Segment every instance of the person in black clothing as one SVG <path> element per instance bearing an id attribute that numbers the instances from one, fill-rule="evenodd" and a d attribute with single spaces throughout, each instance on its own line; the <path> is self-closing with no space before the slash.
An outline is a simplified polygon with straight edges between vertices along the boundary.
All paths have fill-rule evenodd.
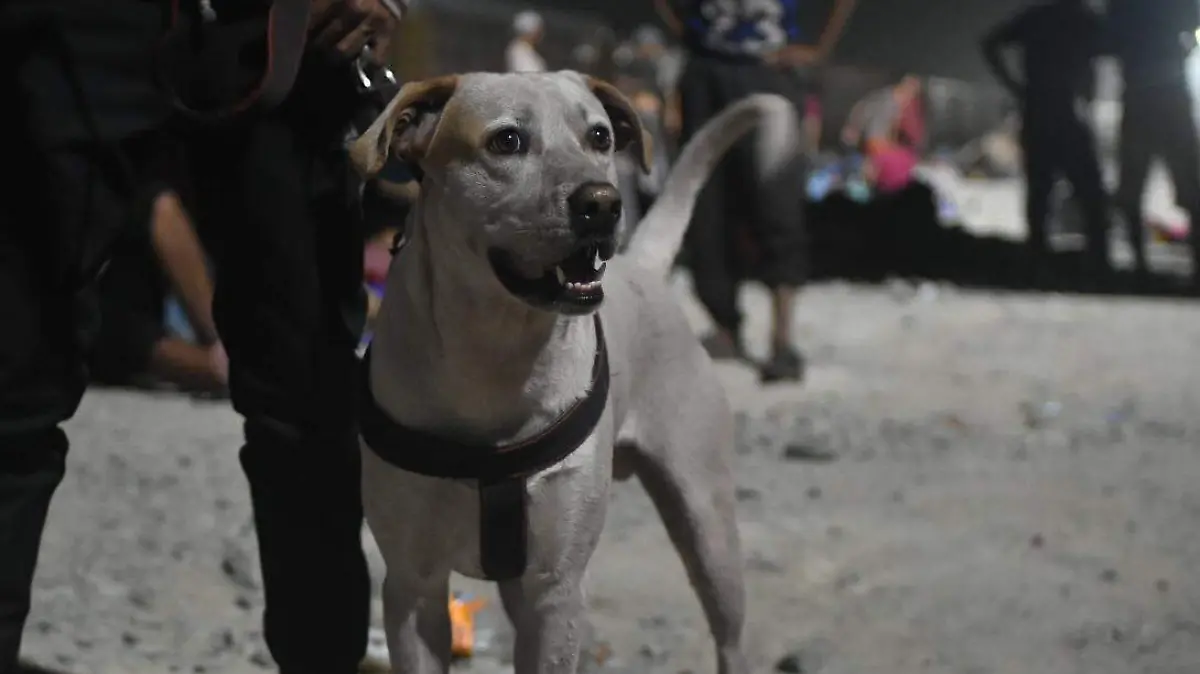
<path id="1" fill-rule="evenodd" d="M 1022 114 L 1021 136 L 1027 185 L 1026 206 L 1029 245 L 1036 259 L 1036 272 L 1045 273 L 1048 248 L 1048 226 L 1054 184 L 1060 176 L 1068 178 L 1084 215 L 1088 264 L 1093 274 L 1101 274 L 1109 268 L 1109 211 L 1092 128 L 1078 113 L 1078 103 L 1092 101 L 1095 83 L 1094 59 L 1099 53 L 1102 35 L 1100 19 L 1080 0 L 1052 0 L 1025 9 L 990 32 L 983 41 L 984 57 L 999 81 L 1020 102 Z M 1004 51 L 1013 46 L 1021 51 L 1024 76 L 1018 80 L 1004 62 Z"/>
<path id="2" fill-rule="evenodd" d="M 245 443 L 240 456 L 250 487 L 266 594 L 265 638 L 282 673 L 354 673 L 365 654 L 370 581 L 362 549 L 358 453 L 350 399 L 356 375 L 355 349 L 363 315 L 361 230 L 351 174 L 341 144 L 358 97 L 352 60 L 369 40 L 383 41 L 398 17 L 378 0 L 312 0 L 313 31 L 296 83 L 281 106 L 186 135 L 201 149 L 193 173 L 204 220 L 216 228 L 215 320 L 231 361 L 230 390 L 234 406 L 245 418 Z M 0 304 L 6 317 L 0 335 L 0 674 L 14 672 L 46 510 L 64 473 L 68 441 L 60 425 L 75 413 L 87 382 L 86 357 L 96 333 L 96 285 L 111 243 L 125 227 L 147 222 L 151 200 L 144 187 L 147 165 L 174 110 L 154 78 L 155 56 L 172 11 L 168 0 L 5 0 L 0 3 L 0 90 L 7 92 L 0 118 L 8 140 L 4 154 L 12 169 L 0 186 Z M 265 16 L 270 1 L 213 0 L 216 15 Z M 198 4 L 182 0 L 183 19 L 198 20 Z"/>
<path id="3" fill-rule="evenodd" d="M 1200 25 L 1200 10 L 1194 0 L 1109 0 L 1107 24 L 1111 50 L 1121 63 L 1124 83 L 1119 144 L 1120 177 L 1116 202 L 1126 221 L 1138 271 L 1146 272 L 1142 201 L 1151 160 L 1157 156 L 1164 160 L 1170 172 L 1177 202 L 1190 216 L 1190 239 L 1193 250 L 1192 284 L 1200 289 L 1200 177 L 1200 144 L 1193 115 L 1193 105 L 1186 81 L 1184 63 L 1195 44 L 1194 32 Z"/>

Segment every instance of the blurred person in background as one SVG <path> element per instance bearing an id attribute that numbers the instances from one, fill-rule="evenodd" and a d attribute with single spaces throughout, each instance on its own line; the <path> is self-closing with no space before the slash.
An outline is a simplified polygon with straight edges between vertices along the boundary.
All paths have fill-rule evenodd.
<path id="1" fill-rule="evenodd" d="M 882 195 L 894 194 L 911 184 L 912 174 L 920 159 L 919 152 L 925 140 L 924 118 L 920 98 L 922 81 L 914 75 L 905 75 L 898 83 L 870 93 L 853 107 L 842 130 L 842 139 L 845 144 L 862 150 L 867 159 L 866 175 L 873 189 Z"/>
<path id="2" fill-rule="evenodd" d="M 742 277 L 738 255 L 741 227 L 746 226 L 761 259 L 757 275 L 771 290 L 773 312 L 769 356 L 759 369 L 762 382 L 802 380 L 805 361 L 792 340 L 792 312 L 797 290 L 807 279 L 809 260 L 803 220 L 804 168 L 802 159 L 767 183 L 757 180 L 751 139 L 747 139 L 731 152 L 700 195 L 688 232 L 686 252 L 696 291 L 717 327 L 703 342 L 715 359 L 744 359 L 740 330 L 742 319 L 738 306 L 738 291 Z M 785 69 L 818 63 L 831 51 L 852 11 L 854 0 L 836 0 L 830 19 L 814 44 L 804 44 L 795 0 L 656 0 L 656 7 L 663 20 L 683 41 L 689 56 L 678 85 L 681 105 L 681 143 L 728 105 L 750 94 L 770 91 L 796 102 L 798 81 Z"/>
<path id="3" fill-rule="evenodd" d="M 1163 159 L 1169 169 L 1177 204 L 1189 214 L 1189 236 L 1193 252 L 1192 286 L 1200 292 L 1200 174 L 1200 147 L 1186 75 L 1185 63 L 1196 44 L 1196 32 L 1200 27 L 1200 11 L 1195 0 L 1109 0 L 1106 24 L 1110 50 L 1120 61 L 1124 83 L 1119 140 L 1120 179 L 1116 197 L 1117 206 L 1124 216 L 1138 272 L 1146 274 L 1143 201 L 1151 161 L 1156 157 Z"/>
<path id="4" fill-rule="evenodd" d="M 590 74 L 595 70 L 600 59 L 599 49 L 593 44 L 584 42 L 577 45 L 572 50 L 571 58 L 573 67 L 577 70 L 582 73 Z"/>
<path id="5" fill-rule="evenodd" d="M 811 68 L 804 68 L 797 74 L 806 81 L 805 94 L 801 102 L 802 118 L 802 127 L 806 143 L 806 150 L 811 159 L 817 157 L 821 151 L 821 142 L 824 129 L 824 112 L 822 103 L 823 89 L 823 83 L 820 73 Z"/>
<path id="6" fill-rule="evenodd" d="M 367 333 L 363 337 L 363 347 L 369 341 L 372 328 L 381 303 L 394 250 L 403 239 L 408 216 L 419 198 L 419 182 L 408 164 L 396 158 L 387 161 L 378 175 L 365 183 L 362 199 L 362 207 L 365 221 L 364 232 L 364 282 L 367 292 L 368 305 L 367 318 Z"/>
<path id="7" fill-rule="evenodd" d="M 544 30 L 544 21 L 540 14 L 531 10 L 520 12 L 514 16 L 512 24 L 513 36 L 506 50 L 506 67 L 508 72 L 545 72 L 548 66 L 536 48 L 543 38 Z"/>
<path id="8" fill-rule="evenodd" d="M 983 55 L 996 78 L 1021 105 L 1021 140 L 1027 188 L 1026 199 L 1027 241 L 1034 258 L 1034 273 L 1044 282 L 1049 274 L 1049 225 L 1054 187 L 1060 176 L 1067 178 L 1084 217 L 1087 264 L 1091 281 L 1098 280 L 1109 268 L 1109 211 L 1093 129 L 1080 110 L 1093 100 L 1096 84 L 1095 61 L 1102 45 L 1102 28 L 1099 17 L 1081 0 L 1049 0 L 1023 10 L 991 30 L 982 41 Z M 1009 49 L 1020 51 L 1023 72 L 1021 76 L 1013 74 L 1004 57 Z"/>
<path id="9" fill-rule="evenodd" d="M 651 25 L 642 25 L 635 30 L 631 40 L 634 50 L 633 63 L 630 68 L 631 73 L 645 84 L 648 90 L 653 91 L 661 102 L 663 108 L 661 117 L 666 123 L 671 115 L 677 117 L 679 104 L 677 86 L 683 65 L 683 56 L 680 51 L 667 43 L 667 38 L 658 27 Z"/>
<path id="10" fill-rule="evenodd" d="M 638 220 L 651 206 L 669 170 L 671 144 L 664 127 L 664 116 L 668 93 L 662 88 L 661 63 L 666 54 L 665 36 L 654 26 L 642 26 L 634 32 L 629 42 L 619 47 L 614 54 L 618 70 L 615 84 L 630 100 L 652 138 L 653 162 L 649 173 L 643 173 L 635 160 L 626 154 L 618 156 L 618 171 L 623 200 L 624 215 L 618 240 L 623 244 L 627 243 Z"/>
<path id="11" fill-rule="evenodd" d="M 184 148 L 174 134 L 162 136 L 155 152 L 155 159 L 144 166 L 140 199 L 149 200 L 149 217 L 143 226 L 129 226 L 117 235 L 107 264 L 98 281 L 100 320 L 94 348 L 90 356 L 91 381 L 102 385 L 147 387 L 174 386 L 196 394 L 217 395 L 225 393 L 228 377 L 228 360 L 218 336 L 212 312 L 214 283 L 201 239 L 184 204 L 190 200 Z"/>
<path id="12" fill-rule="evenodd" d="M 369 43 L 381 55 L 403 9 L 403 0 L 312 0 L 306 3 L 235 0 L 172 4 L 157 0 L 6 0 L 0 4 L 0 83 L 7 96 L 0 119 L 10 136 L 5 155 L 16 170 L 0 186 L 0 297 L 6 316 L 0 336 L 0 672 L 14 672 L 42 533 L 50 501 L 64 474 L 68 440 L 60 425 L 74 415 L 88 381 L 87 359 L 96 339 L 97 281 L 113 244 L 127 227 L 143 226 L 150 218 L 150 199 L 141 200 L 168 122 L 178 114 L 182 96 L 201 104 L 211 125 L 186 124 L 199 221 L 213 225 L 215 262 L 214 321 L 230 358 L 229 385 L 233 406 L 245 419 L 241 462 L 249 482 L 266 602 L 264 638 L 282 674 L 356 672 L 366 652 L 371 584 L 363 551 L 359 456 L 351 394 L 359 373 L 355 350 L 364 315 L 361 224 L 354 177 L 343 148 L 345 130 L 362 100 L 355 63 Z M 255 86 L 265 80 L 276 105 L 256 107 Z M 290 17 L 267 40 L 268 13 Z M 251 65 L 242 57 L 255 45 L 265 58 Z M 197 30 L 217 38 L 202 45 L 187 39 Z M 298 75 L 280 65 L 285 61 L 298 65 Z M 173 79 L 172 93 L 159 85 Z"/>
<path id="13" fill-rule="evenodd" d="M 92 381 L 106 385 L 154 387 L 164 382 L 197 393 L 221 393 L 227 385 L 228 360 L 212 317 L 213 281 L 209 272 L 206 253 L 178 194 L 168 189 L 157 192 L 146 228 L 130 227 L 115 241 L 109 263 L 99 282 L 101 320 L 91 361 Z M 174 325 L 166 307 L 175 299 L 185 314 L 185 325 Z"/>

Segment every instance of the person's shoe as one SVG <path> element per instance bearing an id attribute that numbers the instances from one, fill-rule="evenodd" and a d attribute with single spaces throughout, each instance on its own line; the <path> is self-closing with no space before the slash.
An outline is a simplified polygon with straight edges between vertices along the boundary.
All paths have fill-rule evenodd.
<path id="1" fill-rule="evenodd" d="M 746 356 L 739 342 L 724 332 L 718 330 L 701 339 L 701 343 L 711 358 L 715 361 L 743 360 Z"/>
<path id="2" fill-rule="evenodd" d="M 803 380 L 805 372 L 805 362 L 801 353 L 790 345 L 777 345 L 773 350 L 771 356 L 760 368 L 760 381 L 764 383 L 787 382 L 799 382 Z"/>

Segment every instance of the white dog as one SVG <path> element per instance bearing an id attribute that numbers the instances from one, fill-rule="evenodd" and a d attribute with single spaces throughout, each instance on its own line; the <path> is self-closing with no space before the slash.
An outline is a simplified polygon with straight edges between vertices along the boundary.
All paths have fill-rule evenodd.
<path id="1" fill-rule="evenodd" d="M 504 606 L 516 629 L 515 668 L 520 674 L 576 672 L 585 622 L 582 578 L 603 528 L 611 481 L 636 475 L 649 492 L 689 573 L 715 639 L 719 672 L 737 674 L 747 671 L 741 648 L 744 606 L 742 567 L 734 511 L 732 414 L 712 366 L 665 283 L 699 190 L 727 148 L 759 123 L 762 170 L 773 171 L 798 152 L 798 123 L 792 106 L 779 96 L 759 95 L 737 103 L 706 125 L 686 147 L 660 198 L 638 229 L 626 254 L 612 260 L 621 209 L 612 152 L 629 148 L 646 168 L 650 151 L 636 112 L 611 85 L 570 72 L 531 75 L 474 74 L 408 84 L 351 150 L 356 164 L 367 175 L 379 170 L 389 153 L 403 156 L 421 172 L 420 198 L 407 225 L 407 241 L 392 263 L 371 349 L 362 409 L 364 509 L 386 562 L 385 623 L 394 671 L 405 674 L 445 672 L 449 665 L 448 581 L 451 572 L 499 581 Z"/>

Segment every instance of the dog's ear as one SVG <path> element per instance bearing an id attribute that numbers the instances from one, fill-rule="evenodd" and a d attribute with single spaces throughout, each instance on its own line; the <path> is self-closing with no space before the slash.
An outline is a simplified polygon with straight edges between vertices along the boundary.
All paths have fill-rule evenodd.
<path id="1" fill-rule="evenodd" d="M 416 165 L 424 158 L 436 135 L 442 110 L 457 88 L 458 78 L 455 74 L 405 84 L 380 115 L 371 125 L 350 147 L 350 158 L 357 169 L 364 177 L 371 177 L 382 169 L 389 156 L 393 154 Z"/>
<path id="2" fill-rule="evenodd" d="M 653 150 L 652 141 L 632 103 L 614 85 L 599 79 L 587 77 L 586 81 L 590 90 L 603 106 L 613 126 L 614 146 L 617 151 L 630 149 L 636 153 L 636 157 L 643 172 L 649 173 L 652 164 Z"/>

